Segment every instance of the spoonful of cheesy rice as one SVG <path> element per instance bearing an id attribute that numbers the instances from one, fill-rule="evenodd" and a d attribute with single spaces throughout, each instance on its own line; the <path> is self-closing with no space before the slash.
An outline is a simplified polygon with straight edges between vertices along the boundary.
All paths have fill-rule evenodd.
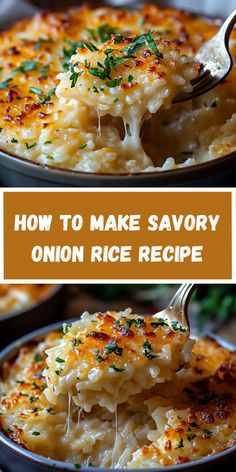
<path id="1" fill-rule="evenodd" d="M 62 396 L 69 396 L 77 406 L 89 413 L 96 404 L 112 412 L 116 411 L 116 405 L 125 402 L 129 397 L 162 382 L 172 379 L 179 367 L 184 365 L 190 360 L 190 353 L 194 343 L 189 337 L 189 331 L 176 321 L 169 322 L 163 318 L 154 318 L 150 316 L 141 317 L 132 313 L 129 308 L 123 312 L 96 313 L 92 315 L 85 311 L 80 320 L 73 323 L 64 324 L 64 335 L 58 345 L 47 350 L 47 367 L 44 371 L 47 386 L 44 391 L 47 400 L 55 406 Z"/>

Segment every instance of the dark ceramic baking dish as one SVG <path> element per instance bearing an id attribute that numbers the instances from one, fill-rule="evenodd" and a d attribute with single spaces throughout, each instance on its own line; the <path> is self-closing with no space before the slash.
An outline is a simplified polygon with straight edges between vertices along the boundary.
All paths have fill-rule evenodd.
<path id="1" fill-rule="evenodd" d="M 18 446 L 11 441 L 0 431 L 0 469 L 4 472 L 39 472 L 66 471 L 76 471 L 76 465 L 52 460 L 30 452 Z M 232 463 L 236 455 L 236 445 L 230 449 L 219 454 L 193 462 L 180 465 L 155 469 L 150 469 L 154 472 L 203 472 L 212 471 L 217 472 L 222 470 L 222 466 L 233 466 Z M 61 323 L 57 323 L 50 326 L 45 327 L 27 335 L 12 344 L 3 350 L 0 354 L 0 372 L 4 362 L 12 360 L 22 345 L 29 342 L 42 340 L 45 335 L 52 330 L 61 328 Z M 113 472 L 118 469 L 106 469 L 102 468 L 87 467 L 79 469 L 82 471 L 84 469 L 93 472 L 96 470 L 99 472 Z M 229 349 L 234 350 L 235 347 L 218 337 L 214 336 L 216 340 Z M 148 472 L 148 469 L 131 469 L 135 472 Z M 127 469 L 119 469 L 122 472 L 127 472 Z"/>
<path id="2" fill-rule="evenodd" d="M 2 348 L 11 342 L 27 333 L 46 325 L 46 324 L 61 320 L 63 317 L 64 294 L 63 285 L 56 284 L 58 285 L 51 286 L 43 298 L 24 308 L 4 314 L 0 315 L 0 348 Z"/>
<path id="3" fill-rule="evenodd" d="M 236 152 L 230 154 L 221 158 L 190 167 L 160 172 L 149 172 L 129 174 L 99 174 L 86 172 L 82 172 L 59 168 L 55 168 L 48 166 L 44 166 L 5 152 L 0 150 L 0 182 L 3 186 L 10 187 L 176 187 L 182 186 L 193 187 L 199 187 L 234 186 L 236 181 Z M 103 4 L 124 6 L 125 1 L 102 1 Z M 131 8 L 138 5 L 139 1 L 127 1 L 126 6 Z M 171 6 L 181 8 L 181 3 L 172 1 Z M 54 9 L 56 2 L 48 0 L 45 1 Z M 195 1 L 189 0 L 189 9 L 195 6 Z M 216 4 L 215 11 L 212 9 L 211 15 L 218 13 L 219 9 Z M 207 16 L 203 8 L 200 14 Z M 93 5 L 99 2 L 86 1 Z M 224 15 L 225 8 L 222 7 L 222 15 Z M 164 1 L 156 2 L 157 3 L 164 4 Z"/>

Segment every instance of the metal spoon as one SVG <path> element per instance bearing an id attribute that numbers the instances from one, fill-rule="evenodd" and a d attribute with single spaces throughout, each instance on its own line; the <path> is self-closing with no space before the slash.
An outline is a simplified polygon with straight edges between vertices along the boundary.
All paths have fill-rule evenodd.
<path id="1" fill-rule="evenodd" d="M 158 313 L 154 315 L 154 318 L 166 318 L 171 321 L 177 321 L 185 328 L 189 329 L 188 309 L 188 305 L 190 300 L 193 293 L 197 287 L 197 284 L 189 283 L 183 283 L 179 288 L 175 294 L 167 308 Z"/>
<path id="2" fill-rule="evenodd" d="M 236 8 L 226 20 L 216 35 L 202 46 L 195 57 L 196 61 L 202 64 L 202 67 L 198 77 L 192 81 L 193 89 L 191 93 L 181 92 L 174 98 L 173 103 L 177 103 L 192 99 L 205 93 L 214 88 L 223 80 L 228 76 L 233 66 L 233 60 L 229 50 L 229 43 L 230 35 L 236 22 Z"/>

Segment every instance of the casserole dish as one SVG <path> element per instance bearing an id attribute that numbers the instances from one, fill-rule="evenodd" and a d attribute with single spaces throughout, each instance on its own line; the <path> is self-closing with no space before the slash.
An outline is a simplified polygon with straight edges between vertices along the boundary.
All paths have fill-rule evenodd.
<path id="1" fill-rule="evenodd" d="M 196 153 L 196 160 L 193 152 L 188 147 L 187 143 L 180 137 L 185 134 L 180 130 L 179 134 L 180 144 L 180 148 L 177 152 L 178 165 L 171 167 L 173 165 L 169 163 L 167 165 L 163 164 L 163 169 L 172 169 L 168 170 L 155 171 L 155 166 L 147 165 L 140 162 L 140 168 L 138 162 L 139 158 L 134 156 L 138 152 L 138 148 L 134 148 L 133 156 L 127 157 L 127 163 L 123 165 L 118 163 L 120 156 L 123 160 L 122 153 L 127 151 L 119 150 L 115 151 L 117 145 L 115 140 L 113 145 L 106 135 L 106 125 L 104 124 L 104 145 L 102 142 L 102 148 L 97 148 L 93 136 L 90 140 L 88 132 L 85 138 L 81 131 L 82 143 L 76 141 L 76 147 L 72 142 L 73 135 L 72 133 L 70 147 L 66 145 L 70 139 L 67 134 L 63 135 L 63 146 L 61 140 L 61 134 L 59 137 L 59 132 L 64 125 L 58 121 L 56 133 L 50 131 L 52 122 L 42 123 L 48 128 L 43 131 L 46 140 L 42 146 L 42 150 L 36 133 L 31 133 L 30 138 L 33 142 L 28 143 L 28 133 L 26 142 L 20 138 L 18 134 L 12 137 L 11 134 L 7 137 L 8 141 L 7 147 L 4 143 L 5 137 L 5 126 L 1 135 L 4 150 L 0 151 L 0 164 L 2 168 L 1 174 L 2 184 L 6 186 L 47 186 L 84 187 L 105 186 L 109 187 L 120 186 L 126 187 L 149 186 L 204 186 L 233 185 L 233 171 L 235 168 L 235 151 L 222 157 L 218 157 L 214 159 L 202 156 L 204 162 L 193 165 L 185 164 L 189 167 L 182 167 L 183 159 L 187 161 L 192 159 L 183 158 L 183 156 L 193 155 L 194 159 L 192 162 L 199 162 Z M 27 104 L 28 107 L 34 107 L 38 108 L 40 103 L 44 103 L 48 96 L 39 99 L 39 103 L 37 102 L 37 98 L 33 97 L 29 99 L 34 102 Z M 153 146 L 153 152 L 157 153 L 155 150 L 157 145 L 148 134 L 145 140 L 147 139 L 147 143 Z M 30 87 L 34 94 L 43 94 L 42 90 L 35 87 Z M 59 90 L 59 86 L 56 93 L 63 100 L 67 98 L 63 94 L 63 89 Z M 170 149 L 164 149 L 165 156 L 172 156 L 174 151 Z M 22 70 L 22 66 L 12 71 L 13 77 L 18 76 L 17 71 Z M 13 115 L 10 114 L 3 119 L 13 120 Z M 162 152 L 161 149 L 162 145 L 160 144 L 159 160 L 163 158 L 161 156 Z M 190 139 L 191 146 L 194 146 L 193 135 Z M 205 140 L 201 148 L 204 155 Z M 182 131 L 186 125 L 186 120 L 181 126 Z M 17 157 L 14 153 L 18 154 L 27 157 Z M 84 149 L 84 146 L 88 148 L 83 152 L 78 149 Z M 119 157 L 118 160 L 114 157 L 117 152 Z M 50 116 L 43 113 L 39 113 L 38 115 Z M 163 125 L 169 119 L 165 117 Z M 161 126 L 158 132 L 161 133 L 163 128 Z M 57 150 L 54 157 L 55 146 L 57 146 Z M 107 128 L 113 129 L 110 123 Z M 75 91 L 74 85 L 70 93 Z M 82 106 L 81 111 L 81 116 L 84 112 Z M 66 104 L 65 108 L 69 102 L 59 102 Z M 153 162 L 158 162 L 155 156 Z M 37 120 L 37 112 L 35 114 L 35 120 Z M 45 148 L 44 144 L 51 144 Z M 64 79 L 59 77 L 63 84 Z M 145 171 L 140 173 L 139 168 Z M 122 146 L 126 140 L 125 138 L 122 142 Z M 14 118 L 18 118 L 22 115 L 18 115 Z M 43 83 L 42 88 L 47 86 Z M 138 83 L 134 81 L 135 87 Z M 113 172 L 113 161 L 115 170 Z M 35 79 L 38 77 L 35 72 Z M 46 118 L 47 121 L 53 118 Z M 37 64 L 33 66 L 37 69 Z M 42 82 L 44 78 L 39 78 Z M 34 120 L 34 115 L 30 118 Z M 7 80 L 13 80 L 11 77 Z M 204 108 L 205 104 L 200 106 Z M 198 131 L 199 136 L 202 133 Z M 41 121 L 44 119 L 40 116 Z M 215 148 L 220 145 L 216 144 Z M 96 91 L 98 87 L 94 87 Z M 73 99 L 76 97 L 71 95 Z M 18 143 L 16 147 L 14 143 Z M 52 161 L 54 165 L 50 165 Z M 66 162 L 65 166 L 62 162 Z M 203 10 L 203 15 L 206 13 Z M 214 11 L 211 12 L 214 16 Z M 8 55 L 5 59 L 8 60 Z M 180 7 L 179 3 L 176 4 Z M 111 139 L 115 139 L 113 136 Z"/>
<path id="2" fill-rule="evenodd" d="M 20 336 L 22 336 L 28 332 L 43 326 L 49 321 L 51 322 L 59 320 L 63 318 L 63 309 L 62 305 L 63 299 L 63 285 L 52 285 L 41 299 L 17 310 L 2 314 L 0 314 L 0 348 L 2 348 Z"/>
<path id="3" fill-rule="evenodd" d="M 0 466 L 4 472 L 31 472 L 59 470 L 67 471 L 76 470 L 76 465 L 61 462 L 49 459 L 30 452 L 23 448 L 15 444 L 11 441 L 0 431 Z M 236 450 L 236 446 L 216 455 L 192 462 L 186 463 L 180 465 L 168 467 L 162 467 L 155 469 L 150 469 L 158 472 L 187 471 L 200 472 L 210 470 L 219 470 L 222 465 L 230 465 L 230 460 L 235 458 Z M 32 343 L 42 340 L 46 334 L 55 329 L 61 328 L 61 324 L 58 323 L 36 331 L 25 336 L 4 349 L 0 355 L 0 369 L 6 361 L 10 361 L 14 359 L 20 347 L 26 343 Z M 221 345 L 233 351 L 235 347 L 217 337 L 212 337 Z M 89 467 L 85 470 L 98 470 L 101 472 L 110 472 L 115 469 L 109 469 Z M 119 469 L 123 472 L 128 469 Z M 137 469 L 140 470 L 151 470 L 149 469 Z"/>

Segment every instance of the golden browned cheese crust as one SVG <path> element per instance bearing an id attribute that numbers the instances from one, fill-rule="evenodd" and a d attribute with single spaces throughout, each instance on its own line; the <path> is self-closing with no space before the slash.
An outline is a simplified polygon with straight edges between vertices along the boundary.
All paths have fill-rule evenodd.
<path id="1" fill-rule="evenodd" d="M 46 380 L 42 373 L 47 365 L 45 351 L 60 344 L 63 332 L 52 332 L 38 343 L 30 343 L 22 347 L 19 353 L 13 361 L 5 364 L 1 376 L 0 389 L 1 393 L 0 416 L 1 429 L 12 441 L 29 450 L 51 458 L 82 465 L 111 466 L 130 468 L 158 467 L 189 462 L 218 453 L 236 445 L 236 352 L 232 352 L 222 347 L 214 340 L 207 338 L 197 341 L 193 349 L 190 369 L 185 369 L 181 365 L 177 370 L 176 378 L 132 396 L 117 408 L 117 417 L 106 409 L 96 406 L 88 413 L 77 407 L 71 400 L 67 401 L 61 397 L 59 402 L 53 405 L 45 399 Z"/>
<path id="2" fill-rule="evenodd" d="M 219 157 L 235 149 L 236 145 L 234 138 L 236 105 L 234 92 L 235 68 L 225 83 L 199 101 L 193 102 L 194 124 L 189 130 L 191 120 L 186 117 L 189 111 L 189 105 L 171 107 L 169 116 L 168 110 L 151 120 L 155 133 L 150 128 L 143 142 L 135 159 L 126 143 L 122 144 L 119 127 L 115 120 L 102 123 L 102 135 L 98 133 L 99 126 L 97 114 L 99 108 L 80 94 L 76 96 L 80 83 L 77 79 L 78 69 L 72 70 L 68 80 L 69 88 L 65 93 L 64 80 L 57 75 L 72 67 L 71 57 L 81 49 L 81 41 L 99 48 L 113 40 L 121 35 L 129 44 L 132 38 L 152 32 L 158 45 L 163 45 L 165 66 L 171 67 L 171 49 L 176 66 L 172 72 L 172 81 L 169 72 L 164 77 L 162 67 L 154 64 L 155 70 L 152 71 L 154 56 L 147 61 L 152 64 L 146 72 L 148 81 L 159 72 L 162 80 L 162 92 L 169 90 L 169 99 L 163 106 L 168 105 L 177 87 L 186 86 L 186 77 L 192 78 L 190 64 L 182 64 L 182 56 L 192 57 L 199 47 L 217 31 L 218 23 L 171 9 L 163 9 L 148 3 L 140 11 L 106 8 L 92 10 L 87 6 L 64 13 L 44 13 L 19 23 L 0 35 L 0 148 L 16 155 L 47 165 L 94 172 L 128 172 L 169 169 Z M 146 61 L 143 56 L 145 50 L 141 50 L 142 57 L 134 58 L 130 73 L 121 84 L 110 90 L 117 108 L 127 100 L 137 86 L 135 82 Z M 198 126 L 200 135 L 204 131 L 200 147 L 196 148 L 194 132 Z M 142 89 L 137 96 L 140 106 L 145 102 L 147 90 Z M 231 45 L 234 56 L 236 33 L 232 34 Z M 184 127 L 185 131 L 184 148 L 179 143 Z M 153 54 L 150 44 L 146 43 L 146 53 Z M 182 127 L 178 135 L 175 130 L 180 119 Z M 94 81 L 94 97 L 98 101 L 97 87 Z M 122 67 L 116 71 L 122 75 L 125 71 Z M 87 88 L 92 88 L 90 75 Z M 137 145 L 137 136 L 131 147 Z M 172 126 L 167 126 L 171 117 Z M 107 96 L 103 94 L 101 104 Z M 78 82 L 72 88 L 73 80 Z M 173 147 L 166 143 L 173 141 Z M 114 93 L 119 89 L 124 93 Z M 153 89 L 154 97 L 157 92 Z M 123 110 L 121 105 L 121 118 Z"/>

